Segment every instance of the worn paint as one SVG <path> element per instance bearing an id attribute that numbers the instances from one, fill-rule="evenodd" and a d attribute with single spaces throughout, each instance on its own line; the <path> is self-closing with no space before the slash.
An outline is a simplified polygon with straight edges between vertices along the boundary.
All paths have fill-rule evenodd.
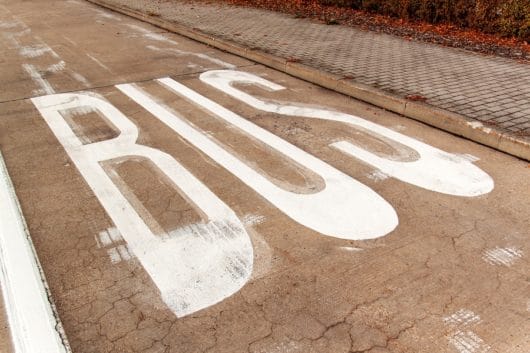
<path id="1" fill-rule="evenodd" d="M 502 248 L 500 247 L 496 247 L 492 249 L 488 249 L 483 252 L 482 259 L 490 264 L 495 265 L 503 265 L 509 267 L 513 265 L 517 260 L 523 256 L 523 252 L 519 248 L 513 247 L 506 247 Z"/>
<path id="2" fill-rule="evenodd" d="M 120 244 L 125 241 L 120 234 L 117 228 L 113 227 L 99 233 L 95 238 L 99 248 L 105 248 L 110 259 L 113 264 L 115 264 L 124 261 L 130 260 L 133 256 L 130 252 L 126 244 Z"/>
<path id="3" fill-rule="evenodd" d="M 150 50 L 155 51 L 170 53 L 177 56 L 181 56 L 190 55 L 215 64 L 227 69 L 235 69 L 237 66 L 224 61 L 213 57 L 204 53 L 200 53 L 187 51 L 175 48 L 179 43 L 168 38 L 164 35 L 160 33 L 153 32 L 147 29 L 137 25 L 133 24 L 126 24 L 126 26 L 140 33 L 143 37 L 154 41 L 169 44 L 174 46 L 170 47 L 163 48 L 153 45 L 147 45 L 146 48 Z"/>
<path id="4" fill-rule="evenodd" d="M 169 39 L 162 34 L 160 33 L 153 32 L 138 25 L 134 24 L 127 23 L 126 26 L 142 34 L 143 37 L 156 41 L 169 43 L 174 45 L 178 45 L 178 42 Z M 164 33 L 168 33 L 167 30 L 166 32 L 162 32 Z"/>
<path id="5" fill-rule="evenodd" d="M 386 174 L 378 170 L 377 170 L 367 175 L 369 179 L 370 179 L 377 182 L 385 180 L 389 178 L 389 175 Z"/>
<path id="6" fill-rule="evenodd" d="M 343 246 L 339 247 L 339 249 L 344 251 L 351 252 L 359 252 L 364 250 L 362 248 L 347 246 Z"/>
<path id="7" fill-rule="evenodd" d="M 285 87 L 249 73 L 237 71 L 218 70 L 203 73 L 200 77 L 202 81 L 210 85 L 256 109 L 287 116 L 295 116 L 341 122 L 360 129 L 377 137 L 387 140 L 393 145 L 401 145 L 406 146 L 417 152 L 419 156 L 417 160 L 410 162 L 397 161 L 382 157 L 363 148 L 346 141 L 333 142 L 331 146 L 378 169 L 384 173 L 407 183 L 429 190 L 452 195 L 472 197 L 488 193 L 494 188 L 494 183 L 491 177 L 466 159 L 454 154 L 448 153 L 380 125 L 352 115 L 320 108 L 316 108 L 287 103 L 283 104 L 270 101 L 265 101 L 248 94 L 233 86 L 234 83 L 256 85 L 268 91 L 283 91 Z"/>
<path id="8" fill-rule="evenodd" d="M 116 108 L 101 98 L 86 94 L 58 94 L 31 99 L 112 220 L 132 252 L 140 262 L 158 288 L 165 303 L 179 318 L 212 305 L 237 292 L 250 278 L 253 265 L 253 250 L 249 236 L 234 212 L 171 156 L 158 150 L 137 144 L 138 128 Z M 99 163 L 131 157 L 151 160 L 163 175 L 171 180 L 180 193 L 204 216 L 203 222 L 179 229 L 179 237 L 163 237 L 155 235 Z M 70 109 L 88 111 L 86 107 L 100 114 L 107 123 L 120 131 L 120 136 L 109 140 L 86 144 L 78 138 L 61 113 Z"/>
<path id="9" fill-rule="evenodd" d="M 476 314 L 472 311 L 468 309 L 462 309 L 451 315 L 444 318 L 443 320 L 445 324 L 455 326 L 460 326 L 458 327 L 473 325 L 481 322 L 480 316 Z"/>
<path id="10" fill-rule="evenodd" d="M 48 46 L 43 44 L 38 44 L 30 46 L 25 46 L 21 48 L 20 47 L 19 54 L 22 56 L 28 58 L 35 58 L 49 53 L 53 55 L 54 53 L 56 58 L 58 57 L 56 53 Z"/>
<path id="11" fill-rule="evenodd" d="M 490 346 L 485 343 L 481 338 L 471 331 L 462 331 L 458 330 L 449 337 L 449 341 L 452 346 L 460 353 L 485 353 L 491 350 Z"/>
<path id="12" fill-rule="evenodd" d="M 245 226 L 252 227 L 258 225 L 262 223 L 266 220 L 264 216 L 260 215 L 248 214 L 242 218 L 242 221 Z"/>
<path id="13" fill-rule="evenodd" d="M 472 327 L 481 323 L 481 319 L 479 315 L 468 309 L 464 308 L 448 316 L 443 318 L 444 323 L 452 328 L 449 334 L 448 339 L 450 346 L 460 353 L 487 353 L 491 348 L 478 336 L 472 331 Z"/>
<path id="14" fill-rule="evenodd" d="M 31 35 L 31 31 L 24 22 L 17 19 L 12 22 L 11 28 L 22 28 L 22 31 L 19 30 L 10 32 L 4 32 L 3 34 L 12 44 L 13 48 L 17 49 L 20 56 L 30 61 L 22 63 L 22 68 L 40 88 L 34 91 L 34 95 L 52 94 L 56 92 L 51 83 L 46 79 L 47 74 L 60 72 L 65 70 L 76 80 L 80 82 L 86 87 L 90 86 L 88 80 L 80 74 L 71 70 L 66 69 L 66 64 L 56 52 L 37 36 L 31 36 L 27 41 L 28 45 L 22 46 L 17 38 Z M 49 65 L 44 68 L 34 61 L 38 60 L 45 55 L 55 59 L 56 63 Z"/>
<path id="15" fill-rule="evenodd" d="M 140 261 L 159 289 L 164 300 L 177 316 L 183 316 L 214 304 L 239 290 L 250 278 L 253 266 L 253 248 L 244 225 L 251 227 L 262 221 L 260 217 L 248 216 L 241 222 L 225 204 L 172 157 L 158 150 L 137 144 L 138 128 L 112 105 L 98 96 L 87 94 L 59 94 L 36 98 L 32 100 L 113 221 L 116 227 L 99 234 L 98 244 L 104 247 L 113 263 L 129 260 L 134 256 Z M 157 102 L 135 85 L 125 84 L 115 86 L 121 91 L 217 163 L 224 167 L 295 221 L 327 236 L 357 240 L 376 238 L 390 233 L 399 223 L 393 207 L 371 189 L 326 163 L 170 78 L 156 80 L 168 89 L 195 104 L 211 114 L 266 145 L 285 159 L 319 175 L 325 183 L 324 189 L 311 193 L 301 194 L 282 188 L 231 153 L 207 133 L 198 129 L 177 113 Z M 438 162 L 452 170 L 449 177 L 432 180 L 432 174 L 420 174 L 419 179 L 410 176 L 418 171 L 418 166 L 377 170 L 378 175 L 389 175 L 438 191 L 444 189 L 443 183 L 449 179 L 449 189 L 463 187 L 452 179 L 456 175 L 464 175 L 463 185 L 473 187 L 466 177 L 474 173 L 477 178 L 491 179 L 465 158 L 451 155 L 373 123 L 345 114 L 319 109 L 264 102 L 232 87 L 231 82 L 253 83 L 272 89 L 283 89 L 273 83 L 250 74 L 223 70 L 200 75 L 202 80 L 259 109 L 287 115 L 297 115 L 346 122 L 375 132 L 417 151 L 426 167 Z M 141 157 L 152 161 L 204 217 L 203 221 L 176 229 L 164 234 L 155 233 L 116 184 L 115 172 L 104 170 L 100 163 Z M 120 132 L 119 136 L 109 140 L 92 143 L 85 137 L 76 135 L 71 116 L 91 113 L 96 112 L 111 126 Z M 362 249 L 341 246 L 343 251 L 358 251 Z M 349 143 L 341 141 L 333 144 L 347 148 Z M 482 188 L 488 181 L 477 180 Z M 199 260 L 206 257 L 210 260 L 205 264 Z M 115 244 L 123 240 L 127 244 Z"/>
<path id="16" fill-rule="evenodd" d="M 42 94 L 51 94 L 55 93 L 55 91 L 49 82 L 41 75 L 39 71 L 34 65 L 30 64 L 23 64 L 22 66 L 23 68 L 33 80 L 40 88 L 41 89 L 35 93 Z"/>
<path id="17" fill-rule="evenodd" d="M 90 58 L 93 61 L 99 66 L 110 73 L 112 73 L 112 72 L 109 68 L 109 67 L 102 63 L 100 60 L 89 54 L 86 54 L 86 56 Z"/>
<path id="18" fill-rule="evenodd" d="M 194 127 L 178 114 L 159 104 L 140 89 L 130 84 L 118 85 L 116 87 L 205 154 L 229 171 L 292 219 L 305 226 L 325 235 L 345 239 L 370 239 L 386 235 L 398 225 L 397 215 L 391 205 L 371 189 L 326 163 L 199 94 L 169 78 L 157 80 L 176 93 L 265 144 L 288 160 L 312 171 L 323 179 L 326 185 L 324 189 L 315 193 L 301 194 L 292 192 L 279 187 L 242 160 L 232 154 L 216 142 Z"/>
<path id="19" fill-rule="evenodd" d="M 71 76 L 76 80 L 81 83 L 86 87 L 90 87 L 90 84 L 88 80 L 82 75 L 76 72 L 73 72 L 72 70 L 71 75 Z"/>
<path id="20" fill-rule="evenodd" d="M 171 53 L 177 56 L 181 56 L 190 55 L 210 62 L 228 69 L 236 69 L 236 66 L 227 62 L 210 56 L 206 54 L 200 53 L 196 53 L 173 48 L 162 48 L 152 45 L 147 45 L 146 48 L 154 51 L 165 52 Z M 195 67 L 199 67 L 196 64 Z"/>

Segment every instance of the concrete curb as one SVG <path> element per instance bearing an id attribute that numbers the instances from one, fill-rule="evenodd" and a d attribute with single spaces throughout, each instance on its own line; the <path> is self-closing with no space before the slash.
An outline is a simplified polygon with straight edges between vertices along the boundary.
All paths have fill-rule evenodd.
<path id="1" fill-rule="evenodd" d="M 519 158 L 530 161 L 530 142 L 485 126 L 476 120 L 423 103 L 409 100 L 369 86 L 353 82 L 351 80 L 316 69 L 303 64 L 240 45 L 214 36 L 208 35 L 198 30 L 164 20 L 158 17 L 148 15 L 135 10 L 110 4 L 103 0 L 86 0 L 116 12 L 124 14 L 202 43 L 272 68 L 304 80 L 366 102 L 451 133 L 485 145 Z"/>
<path id="2" fill-rule="evenodd" d="M 50 353 L 72 353 L 71 349 L 60 319 L 41 265 L 35 249 L 12 182 L 8 173 L 1 151 L 0 152 L 0 207 L 1 211 L 0 216 L 0 284 L 6 311 L 13 349 L 17 353 L 45 352 Z"/>

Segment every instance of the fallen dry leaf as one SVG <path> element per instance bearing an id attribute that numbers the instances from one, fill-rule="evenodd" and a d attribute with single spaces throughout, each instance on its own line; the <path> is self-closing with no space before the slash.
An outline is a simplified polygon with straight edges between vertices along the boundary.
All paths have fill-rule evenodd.
<path id="1" fill-rule="evenodd" d="M 412 101 L 419 101 L 424 102 L 428 99 L 427 98 L 421 95 L 407 95 L 405 98 Z"/>
<path id="2" fill-rule="evenodd" d="M 297 18 L 308 18 L 327 22 L 332 18 L 331 24 L 339 23 L 343 25 L 400 36 L 410 40 L 429 42 L 452 47 L 460 48 L 482 53 L 508 57 L 526 63 L 530 62 L 530 43 L 514 38 L 505 38 L 491 34 L 484 33 L 477 30 L 461 28 L 451 24 L 432 24 L 425 22 L 394 18 L 345 7 L 340 7 L 328 5 L 323 5 L 317 0 L 218 0 L 214 2 L 210 0 L 194 0 L 217 4 L 222 3 L 239 6 L 244 6 L 265 9 L 289 14 Z"/>

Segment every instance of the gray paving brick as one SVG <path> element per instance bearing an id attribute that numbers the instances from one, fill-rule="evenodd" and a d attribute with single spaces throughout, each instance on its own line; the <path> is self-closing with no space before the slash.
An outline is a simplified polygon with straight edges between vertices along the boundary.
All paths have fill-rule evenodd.
<path id="1" fill-rule="evenodd" d="M 260 10 L 199 1 L 105 0 L 113 3 L 138 10 L 157 14 L 163 19 L 203 31 L 208 34 L 221 37 L 245 46 L 255 48 L 282 57 L 296 57 L 303 63 L 339 75 L 355 77 L 354 81 L 386 90 L 401 97 L 414 92 L 428 97 L 430 104 L 482 121 L 487 119 L 498 128 L 507 132 L 520 132 L 527 128 L 525 124 L 530 121 L 530 65 L 502 58 L 485 56 L 465 51 L 426 43 L 410 41 L 393 36 L 341 26 L 328 26 L 305 19 L 297 19 L 286 15 Z M 510 123 L 515 120 L 522 123 Z"/>

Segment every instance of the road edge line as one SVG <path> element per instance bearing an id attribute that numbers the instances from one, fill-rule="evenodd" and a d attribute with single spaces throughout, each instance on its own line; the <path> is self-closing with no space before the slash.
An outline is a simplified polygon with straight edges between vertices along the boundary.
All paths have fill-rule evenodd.
<path id="1" fill-rule="evenodd" d="M 498 131 L 491 127 L 484 126 L 480 121 L 468 118 L 462 115 L 444 110 L 428 104 L 409 100 L 370 86 L 353 82 L 343 77 L 325 72 L 297 62 L 295 58 L 285 59 L 222 39 L 185 26 L 160 19 L 135 10 L 113 5 L 101 0 L 85 0 L 91 3 L 142 21 L 177 34 L 269 67 L 306 81 L 360 100 L 450 133 L 484 145 L 524 160 L 530 161 L 530 141 L 525 141 L 514 136 Z"/>
<path id="2" fill-rule="evenodd" d="M 12 342 L 16 353 L 68 353 L 72 352 L 56 310 L 43 272 L 34 247 L 11 180 L 6 165 L 0 150 L 0 279 L 2 291 Z"/>

